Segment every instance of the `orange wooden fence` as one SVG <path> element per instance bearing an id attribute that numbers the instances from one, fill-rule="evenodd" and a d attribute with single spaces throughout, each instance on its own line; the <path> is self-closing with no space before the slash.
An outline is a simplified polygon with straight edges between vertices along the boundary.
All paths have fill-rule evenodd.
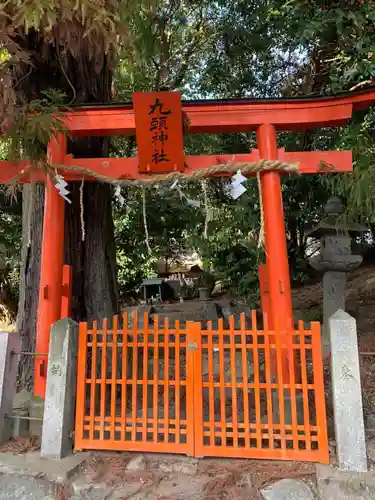
<path id="1" fill-rule="evenodd" d="M 209 323 L 204 331 L 199 323 L 189 322 L 182 328 L 177 321 L 171 329 L 167 320 L 160 326 L 156 317 L 151 326 L 146 313 L 141 324 L 137 315 L 115 317 L 110 326 L 105 319 L 100 329 L 95 321 L 91 329 L 86 323 L 80 323 L 75 442 L 75 450 L 90 449 L 146 451 L 180 453 L 201 457 L 206 456 L 240 457 L 328 462 L 328 451 L 323 374 L 319 323 L 312 323 L 311 328 L 305 330 L 301 322 L 297 330 L 282 332 L 278 330 L 257 329 L 255 311 L 249 326 L 244 315 L 237 319 L 231 318 L 225 330 L 221 319 L 216 329 Z M 286 351 L 289 370 L 288 378 L 283 375 Z"/>

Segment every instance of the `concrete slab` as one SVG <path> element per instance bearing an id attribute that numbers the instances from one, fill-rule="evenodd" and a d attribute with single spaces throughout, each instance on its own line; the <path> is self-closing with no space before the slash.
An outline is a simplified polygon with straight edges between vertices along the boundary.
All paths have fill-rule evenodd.
<path id="1" fill-rule="evenodd" d="M 89 453 L 77 453 L 59 460 L 45 459 L 40 457 L 40 452 L 32 452 L 21 455 L 14 455 L 11 453 L 0 453 L 0 474 L 23 476 L 34 478 L 44 479 L 51 482 L 63 483 L 73 476 L 78 470 L 80 466 L 90 455 Z"/>
<path id="2" fill-rule="evenodd" d="M 315 500 L 315 496 L 311 490 L 303 481 L 292 479 L 283 479 L 261 490 L 261 496 L 262 500 Z"/>
<path id="3" fill-rule="evenodd" d="M 0 476 L 0 500 L 55 500 L 56 497 L 53 492 L 53 486 L 42 480 L 27 478 L 17 478 L 17 480 L 12 476 Z"/>
<path id="4" fill-rule="evenodd" d="M 373 500 L 375 497 L 375 472 L 357 472 L 341 471 L 331 466 L 318 464 L 316 467 L 318 490 L 320 500 L 330 500 L 334 499 L 347 500 Z"/>

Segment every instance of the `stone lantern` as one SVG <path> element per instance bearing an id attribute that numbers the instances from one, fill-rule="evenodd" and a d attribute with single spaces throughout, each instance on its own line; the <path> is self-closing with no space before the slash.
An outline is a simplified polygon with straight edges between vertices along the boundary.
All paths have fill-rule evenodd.
<path id="1" fill-rule="evenodd" d="M 341 199 L 334 196 L 329 199 L 324 209 L 326 216 L 318 225 L 311 230 L 307 232 L 307 236 L 320 239 L 320 253 L 310 258 L 309 263 L 315 269 L 324 273 L 323 280 L 323 330 L 322 343 L 324 357 L 330 354 L 330 345 L 328 327 L 328 320 L 337 310 L 341 309 L 345 311 L 347 273 L 358 267 L 362 261 L 362 256 L 358 255 L 352 254 L 351 249 L 352 238 L 368 230 L 365 226 L 357 224 L 344 224 L 341 217 L 345 209 Z"/>

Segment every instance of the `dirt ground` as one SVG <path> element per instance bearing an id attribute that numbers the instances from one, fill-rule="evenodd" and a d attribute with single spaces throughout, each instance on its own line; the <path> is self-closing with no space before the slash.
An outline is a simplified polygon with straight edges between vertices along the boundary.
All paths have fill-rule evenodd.
<path id="1" fill-rule="evenodd" d="M 230 459 L 194 459 L 187 457 L 169 455 L 126 453 L 94 453 L 84 464 L 79 473 L 69 484 L 59 487 L 58 500 L 81 498 L 104 498 L 140 500 L 155 500 L 198 499 L 202 500 L 221 499 L 235 500 L 245 498 L 252 500 L 260 499 L 260 488 L 283 478 L 296 478 L 305 480 L 314 490 L 315 474 L 315 466 L 309 463 Z M 375 265 L 354 271 L 348 278 L 347 297 L 347 311 L 357 319 L 358 339 L 363 390 L 363 399 L 367 436 L 369 467 L 375 471 Z M 319 320 L 321 315 L 323 296 L 322 284 L 318 283 L 293 290 L 294 309 L 303 317 L 313 320 Z M 13 441 L 0 448 L 0 452 L 9 451 L 16 454 L 39 450 L 40 443 L 37 438 L 26 438 Z M 327 409 L 330 432 L 330 443 L 331 463 L 335 464 L 335 443 L 333 437 L 333 417 L 329 402 L 329 385 L 327 382 Z M 325 380 L 329 380 L 329 367 L 327 367 Z"/>
<path id="2" fill-rule="evenodd" d="M 79 471 L 67 484 L 53 485 L 54 497 L 58 500 L 77 500 L 83 498 L 89 500 L 115 499 L 120 500 L 241 500 L 245 498 L 249 500 L 257 500 L 261 498 L 259 490 L 283 478 L 291 478 L 305 481 L 314 493 L 316 489 L 315 465 L 310 463 L 248 460 L 236 459 L 197 459 L 179 455 L 102 452 L 95 452 L 84 462 Z M 1 448 L 0 452 L 9 451 L 17 454 L 37 449 L 39 444 L 36 440 L 19 440 Z"/>

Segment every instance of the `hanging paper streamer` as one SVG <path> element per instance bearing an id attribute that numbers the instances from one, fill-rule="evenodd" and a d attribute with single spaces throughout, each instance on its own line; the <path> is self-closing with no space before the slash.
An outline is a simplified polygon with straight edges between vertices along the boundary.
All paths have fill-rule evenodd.
<path id="1" fill-rule="evenodd" d="M 175 181 L 174 181 L 170 188 L 172 191 L 173 189 L 177 190 L 178 193 L 181 200 L 182 202 L 185 197 L 184 193 L 182 191 L 178 180 L 177 180 Z"/>
<path id="2" fill-rule="evenodd" d="M 56 182 L 55 186 L 57 190 L 58 190 L 61 197 L 66 201 L 71 204 L 71 200 L 67 197 L 70 193 L 66 188 L 68 184 L 64 179 L 63 175 L 56 174 L 55 177 Z"/>
<path id="3" fill-rule="evenodd" d="M 115 197 L 119 203 L 121 207 L 123 207 L 125 203 L 125 199 L 122 195 L 121 190 L 121 186 L 119 185 L 117 185 L 115 191 Z"/>
<path id="4" fill-rule="evenodd" d="M 233 199 L 236 199 L 240 197 L 246 190 L 245 186 L 243 186 L 243 183 L 248 179 L 242 175 L 240 170 L 232 177 L 231 181 L 231 185 L 229 186 L 228 193 Z"/>

